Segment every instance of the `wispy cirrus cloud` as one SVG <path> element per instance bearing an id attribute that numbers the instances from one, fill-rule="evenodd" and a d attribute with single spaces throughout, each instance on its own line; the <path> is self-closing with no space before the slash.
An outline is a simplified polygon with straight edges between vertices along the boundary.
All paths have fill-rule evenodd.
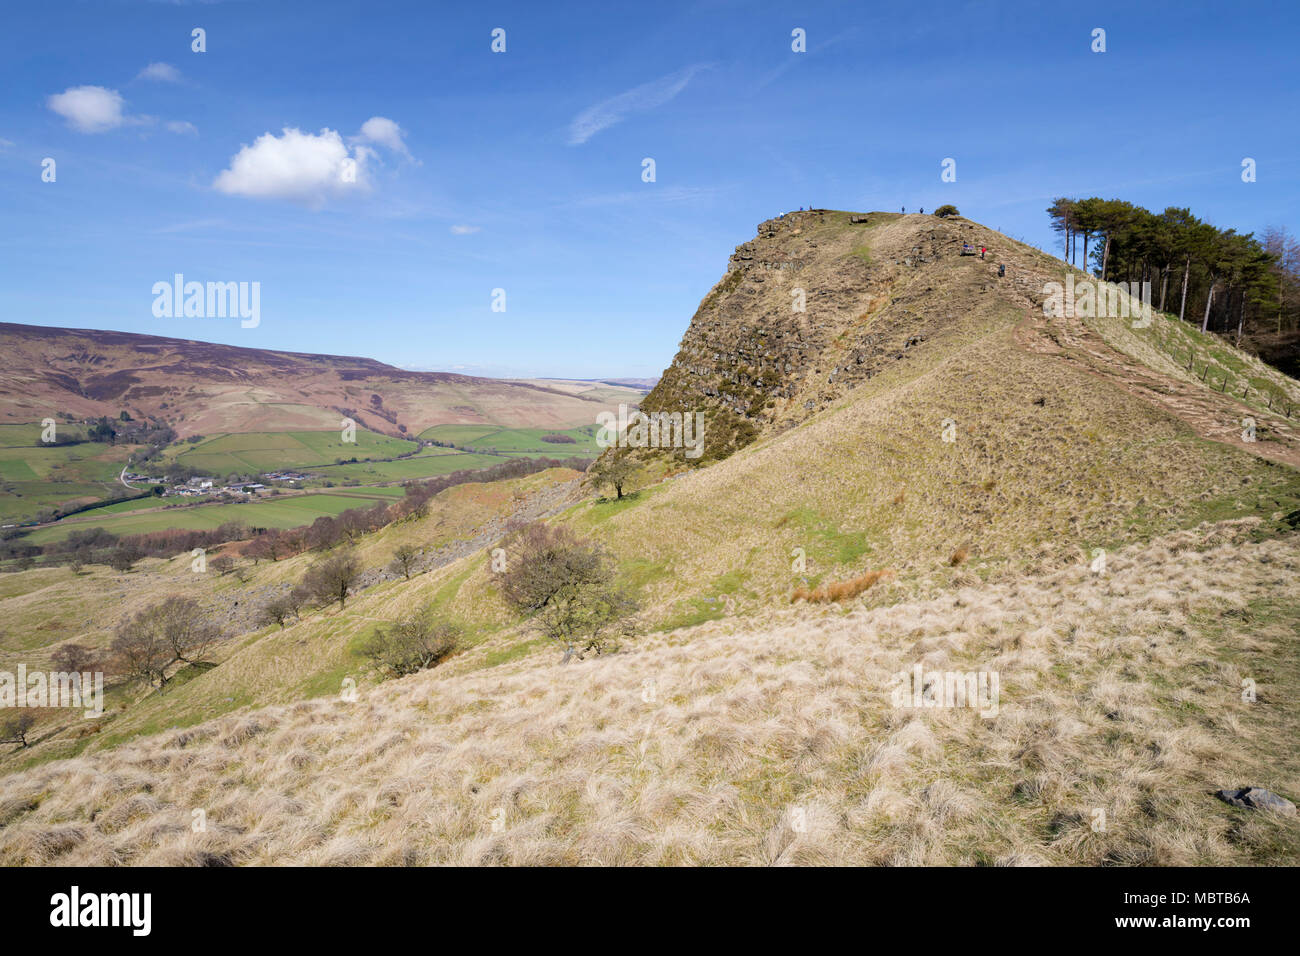
<path id="1" fill-rule="evenodd" d="M 682 92 L 697 73 L 710 68 L 711 64 L 695 64 L 671 74 L 638 86 L 592 105 L 575 116 L 569 126 L 569 145 L 581 145 L 598 133 L 624 120 L 629 114 L 645 111 L 666 104 Z"/>

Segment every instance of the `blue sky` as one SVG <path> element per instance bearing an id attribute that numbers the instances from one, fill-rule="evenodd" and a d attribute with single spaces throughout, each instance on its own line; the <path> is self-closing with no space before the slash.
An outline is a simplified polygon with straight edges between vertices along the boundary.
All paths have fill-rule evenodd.
<path id="1" fill-rule="evenodd" d="M 656 376 L 670 361 L 695 308 L 760 221 L 801 206 L 893 210 L 953 202 L 968 217 L 1058 253 L 1043 210 L 1052 195 L 1114 195 L 1156 209 L 1179 204 L 1224 228 L 1298 227 L 1297 4 L 1154 4 L 924 3 L 530 3 L 262 2 L 47 2 L 6 4 L 0 42 L 0 317 L 7 321 L 169 335 L 264 348 L 365 355 L 398 365 L 495 375 Z M 155 318 L 152 286 L 178 272 L 188 280 L 260 282 L 261 324 L 243 329 L 236 318 Z M 957 160 L 957 182 L 940 182 L 943 158 Z M 1242 158 L 1257 160 L 1257 182 L 1241 182 Z M 792 29 L 806 30 L 807 53 L 792 52 Z M 1095 27 L 1106 29 L 1106 53 L 1090 51 Z M 206 30 L 206 52 L 191 51 L 192 28 Z M 505 29 L 506 52 L 491 52 L 492 29 Z M 655 159 L 656 182 L 642 182 L 642 158 Z M 495 288 L 506 290 L 506 312 L 490 310 Z M 55 159 L 56 181 L 41 181 L 44 158 Z M 356 182 L 342 181 L 339 163 L 355 162 Z"/>

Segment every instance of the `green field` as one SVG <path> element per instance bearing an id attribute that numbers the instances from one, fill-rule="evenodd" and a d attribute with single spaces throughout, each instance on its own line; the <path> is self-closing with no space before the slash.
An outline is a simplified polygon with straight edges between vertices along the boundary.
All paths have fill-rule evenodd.
<path id="1" fill-rule="evenodd" d="M 437 440 L 449 442 L 456 444 L 467 444 L 480 437 L 500 430 L 497 426 L 451 424 L 432 426 L 421 433 L 418 437 L 424 440 Z"/>
<path id="2" fill-rule="evenodd" d="M 218 477 L 230 474 L 254 474 L 282 469 L 305 469 L 330 464 L 341 458 L 366 460 L 390 458 L 416 451 L 416 442 L 392 438 L 358 427 L 355 442 L 344 443 L 339 431 L 256 432 L 216 435 L 195 444 L 183 442 L 172 445 L 168 450 L 168 456 L 180 463 Z"/>
<path id="3" fill-rule="evenodd" d="M 239 521 L 252 527 L 291 528 L 306 525 L 323 515 L 336 515 L 346 510 L 370 507 L 379 502 L 390 503 L 405 493 L 399 488 L 347 489 L 334 492 L 279 496 L 246 503 L 198 505 L 173 508 L 156 508 L 107 514 L 102 520 L 86 520 L 81 516 L 36 531 L 23 539 L 33 544 L 44 544 L 64 538 L 71 532 L 100 528 L 120 536 L 172 529 L 199 530 L 213 529 L 226 522 Z"/>
<path id="4" fill-rule="evenodd" d="M 465 469 L 481 469 L 505 461 L 507 457 L 457 452 L 451 449 L 430 448 L 431 454 L 422 454 L 409 458 L 387 462 L 375 462 L 325 466 L 312 469 L 312 473 L 336 482 L 350 480 L 361 482 L 401 481 L 434 477 Z"/>
<path id="5" fill-rule="evenodd" d="M 76 515 L 76 519 L 163 508 L 178 503 L 176 498 L 163 498 L 152 495 L 148 497 L 115 502 L 81 512 Z"/>
<path id="6" fill-rule="evenodd" d="M 600 428 L 593 424 L 570 429 L 535 429 L 525 428 L 503 429 L 490 426 L 460 425 L 440 425 L 431 427 L 420 434 L 420 439 L 446 442 L 481 453 L 497 452 L 505 455 L 532 457 L 595 457 L 601 450 L 595 440 Z M 542 435 L 564 435 L 575 439 L 575 444 L 543 442 Z"/>
<path id="7" fill-rule="evenodd" d="M 40 441 L 41 425 L 33 424 L 0 424 L 0 523 L 14 523 L 35 518 L 40 509 L 75 503 L 79 504 L 130 493 L 117 482 L 118 476 L 127 457 L 137 446 L 90 443 L 71 445 L 48 445 Z M 59 424 L 59 436 L 83 437 L 86 431 L 82 426 Z"/>

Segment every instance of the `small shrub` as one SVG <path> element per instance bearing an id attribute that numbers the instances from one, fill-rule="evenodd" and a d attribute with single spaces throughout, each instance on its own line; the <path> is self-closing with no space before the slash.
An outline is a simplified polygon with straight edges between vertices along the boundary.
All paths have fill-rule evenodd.
<path id="1" fill-rule="evenodd" d="M 390 571 L 401 574 L 408 581 L 416 565 L 420 553 L 414 546 L 407 544 L 402 544 L 395 550 L 393 559 L 389 566 Z"/>
<path id="2" fill-rule="evenodd" d="M 630 633 L 631 618 L 637 609 L 634 599 L 616 584 L 613 558 L 598 544 L 582 537 L 567 526 L 534 522 L 510 532 L 504 543 L 507 570 L 501 574 L 501 592 L 507 603 L 528 617 L 540 632 L 564 648 L 563 663 L 576 654 L 581 660 L 586 652 L 603 653 L 613 633 Z"/>
<path id="3" fill-rule="evenodd" d="M 27 736 L 36 722 L 36 715 L 29 710 L 24 710 L 6 719 L 0 726 L 0 743 L 17 743 L 26 748 L 29 744 Z"/>
<path id="4" fill-rule="evenodd" d="M 606 453 L 592 465 L 588 473 L 597 485 L 612 485 L 616 492 L 616 499 L 621 499 L 624 495 L 624 488 L 638 468 L 636 463 L 625 451 Z"/>
<path id="5" fill-rule="evenodd" d="M 361 648 L 362 653 L 378 665 L 399 678 L 437 665 L 455 652 L 460 643 L 461 632 L 453 623 L 438 621 L 427 611 L 377 630 L 376 634 Z"/>
<path id="6" fill-rule="evenodd" d="M 276 624 L 283 628 L 289 619 L 298 617 L 299 605 L 287 595 L 275 598 L 263 605 L 259 614 L 261 621 L 266 624 Z"/>
<path id="7" fill-rule="evenodd" d="M 51 655 L 51 661 L 56 671 L 64 673 L 79 673 L 93 670 L 96 662 L 96 652 L 87 646 L 74 642 L 69 642 L 58 647 Z"/>
<path id="8" fill-rule="evenodd" d="M 131 547 L 120 547 L 112 552 L 108 560 L 108 564 L 113 570 L 125 573 L 131 571 L 134 565 L 142 556 L 139 550 Z"/>

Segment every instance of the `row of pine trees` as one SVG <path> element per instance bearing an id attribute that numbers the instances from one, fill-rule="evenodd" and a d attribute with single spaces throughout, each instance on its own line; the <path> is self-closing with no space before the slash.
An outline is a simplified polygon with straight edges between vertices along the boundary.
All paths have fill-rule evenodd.
<path id="1" fill-rule="evenodd" d="M 1047 210 L 1054 230 L 1063 237 L 1066 259 L 1105 281 L 1150 282 L 1153 302 L 1160 311 L 1175 313 L 1183 320 L 1196 322 L 1203 331 L 1235 333 L 1237 340 L 1250 332 L 1282 333 L 1300 328 L 1300 244 L 1283 229 L 1270 228 L 1261 239 L 1201 221 L 1186 208 L 1169 207 L 1158 214 L 1124 200 L 1056 198 Z"/>

